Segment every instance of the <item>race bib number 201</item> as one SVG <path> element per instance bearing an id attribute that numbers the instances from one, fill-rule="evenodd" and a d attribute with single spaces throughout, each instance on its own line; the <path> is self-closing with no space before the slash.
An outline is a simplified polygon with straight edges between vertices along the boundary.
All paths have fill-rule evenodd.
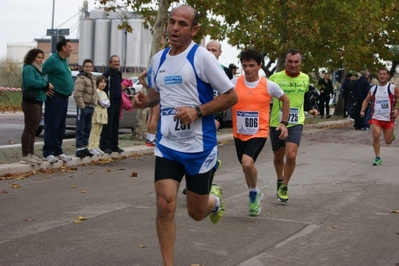
<path id="1" fill-rule="evenodd" d="M 173 108 L 164 108 L 161 112 L 161 132 L 163 136 L 167 139 L 174 140 L 186 140 L 195 137 L 195 130 L 194 130 L 196 123 L 186 125 L 182 123 L 179 119 L 173 118 L 177 111 Z"/>

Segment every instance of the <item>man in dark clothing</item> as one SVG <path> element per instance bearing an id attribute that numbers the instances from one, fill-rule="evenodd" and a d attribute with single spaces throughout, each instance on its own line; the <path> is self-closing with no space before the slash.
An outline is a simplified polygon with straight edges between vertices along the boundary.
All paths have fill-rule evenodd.
<path id="1" fill-rule="evenodd" d="M 110 106 L 107 110 L 108 116 L 108 124 L 105 124 L 103 127 L 100 140 L 100 149 L 106 153 L 118 152 L 119 153 L 123 152 L 124 150 L 118 147 L 119 118 L 120 114 L 122 97 L 122 90 L 125 87 L 121 84 L 122 82 L 122 73 L 119 71 L 120 67 L 120 58 L 114 54 L 110 59 L 110 63 L 109 64 L 110 68 L 102 74 L 107 78 L 107 85 L 103 92 L 107 93 L 110 102 Z"/>
<path id="2" fill-rule="evenodd" d="M 333 94 L 333 86 L 332 82 L 329 78 L 329 73 L 325 73 L 323 79 L 319 80 L 318 84 L 320 92 L 319 104 L 320 112 L 320 116 L 324 118 L 324 106 L 326 110 L 326 118 L 330 118 L 332 116 L 328 113 L 330 112 L 329 104 L 331 95 Z"/>
<path id="3" fill-rule="evenodd" d="M 369 91 L 371 87 L 371 86 L 368 80 L 370 74 L 368 70 L 363 70 L 362 72 L 362 76 L 356 81 L 355 88 L 355 97 L 356 105 L 359 107 L 361 106 Z M 359 108 L 358 107 L 354 117 L 355 121 L 354 126 L 356 130 L 368 130 L 370 129 L 369 125 L 365 126 L 364 125 L 364 118 L 360 116 L 360 114 L 361 108 Z M 365 108 L 365 113 L 367 113 L 369 106 L 367 106 L 366 110 Z"/>
<path id="4" fill-rule="evenodd" d="M 344 98 L 343 116 L 345 118 L 349 116 L 348 107 L 348 86 L 346 86 L 350 83 L 352 75 L 351 73 L 348 73 L 346 76 L 345 80 L 342 82 L 341 89 L 341 96 L 343 100 Z"/>
<path id="5" fill-rule="evenodd" d="M 352 109 L 356 108 L 355 103 L 355 90 L 356 82 L 358 78 L 358 76 L 357 74 L 353 74 L 350 81 L 346 86 L 348 92 L 347 96 L 348 102 L 348 109 L 347 107 L 348 113 L 348 117 L 353 118 L 354 118 L 354 115 L 352 115 Z"/>

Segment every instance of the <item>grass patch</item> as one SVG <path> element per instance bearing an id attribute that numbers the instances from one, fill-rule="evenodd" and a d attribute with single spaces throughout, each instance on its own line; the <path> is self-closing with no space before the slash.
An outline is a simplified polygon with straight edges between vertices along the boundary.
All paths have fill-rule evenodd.
<path id="1" fill-rule="evenodd" d="M 22 92 L 20 91 L 1 91 L 0 89 L 0 111 L 3 112 L 7 111 L 12 112 L 19 111 L 21 110 Z"/>

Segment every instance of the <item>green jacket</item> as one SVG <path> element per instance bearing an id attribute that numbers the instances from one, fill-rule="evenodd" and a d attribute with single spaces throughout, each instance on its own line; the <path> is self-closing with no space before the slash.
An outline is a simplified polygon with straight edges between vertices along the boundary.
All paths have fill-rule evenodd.
<path id="1" fill-rule="evenodd" d="M 45 90 L 46 90 L 48 86 L 48 82 L 44 79 L 42 75 L 33 65 L 29 64 L 24 64 L 22 72 L 23 90 L 35 90 L 36 92 L 36 100 L 42 102 L 46 101 L 46 97 Z"/>
<path id="2" fill-rule="evenodd" d="M 42 74 L 47 76 L 47 81 L 51 83 L 54 87 L 55 92 L 67 97 L 71 95 L 73 91 L 74 87 L 71 70 L 70 69 L 67 60 L 59 56 L 58 51 L 49 57 L 44 63 L 42 69 Z"/>

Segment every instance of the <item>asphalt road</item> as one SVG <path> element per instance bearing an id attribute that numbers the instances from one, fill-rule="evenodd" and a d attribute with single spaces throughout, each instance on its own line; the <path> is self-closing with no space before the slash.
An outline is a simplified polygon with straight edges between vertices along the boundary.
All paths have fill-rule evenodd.
<path id="1" fill-rule="evenodd" d="M 248 194 L 241 168 L 236 158 L 232 141 L 221 144 L 219 157 L 223 163 L 217 174 L 216 181 L 223 189 L 226 208 L 225 215 L 219 224 L 214 225 L 207 219 L 197 223 L 188 217 L 185 204 L 185 196 L 179 192 L 176 215 L 177 231 L 175 265 L 239 266 L 282 265 L 330 265 L 371 266 L 399 265 L 399 214 L 389 211 L 399 210 L 398 143 L 390 147 L 383 145 L 381 152 L 383 164 L 379 166 L 372 166 L 373 156 L 370 132 L 355 131 L 348 127 L 333 129 L 305 129 L 297 160 L 297 167 L 289 186 L 290 203 L 286 204 L 277 202 L 275 194 L 276 183 L 269 140 L 256 163 L 258 170 L 259 186 L 265 194 L 260 215 L 256 218 L 248 216 L 247 206 Z M 0 265 L 162 265 L 155 228 L 155 197 L 153 187 L 153 155 L 138 157 L 130 157 L 110 163 L 79 166 L 76 170 L 60 169 L 53 173 L 39 174 L 26 179 L 0 180 Z M 88 218 L 79 224 L 74 223 L 79 215 Z M 21 188 L 11 188 L 11 183 L 18 184 Z M 132 173 L 137 173 L 137 177 L 131 177 Z"/>

